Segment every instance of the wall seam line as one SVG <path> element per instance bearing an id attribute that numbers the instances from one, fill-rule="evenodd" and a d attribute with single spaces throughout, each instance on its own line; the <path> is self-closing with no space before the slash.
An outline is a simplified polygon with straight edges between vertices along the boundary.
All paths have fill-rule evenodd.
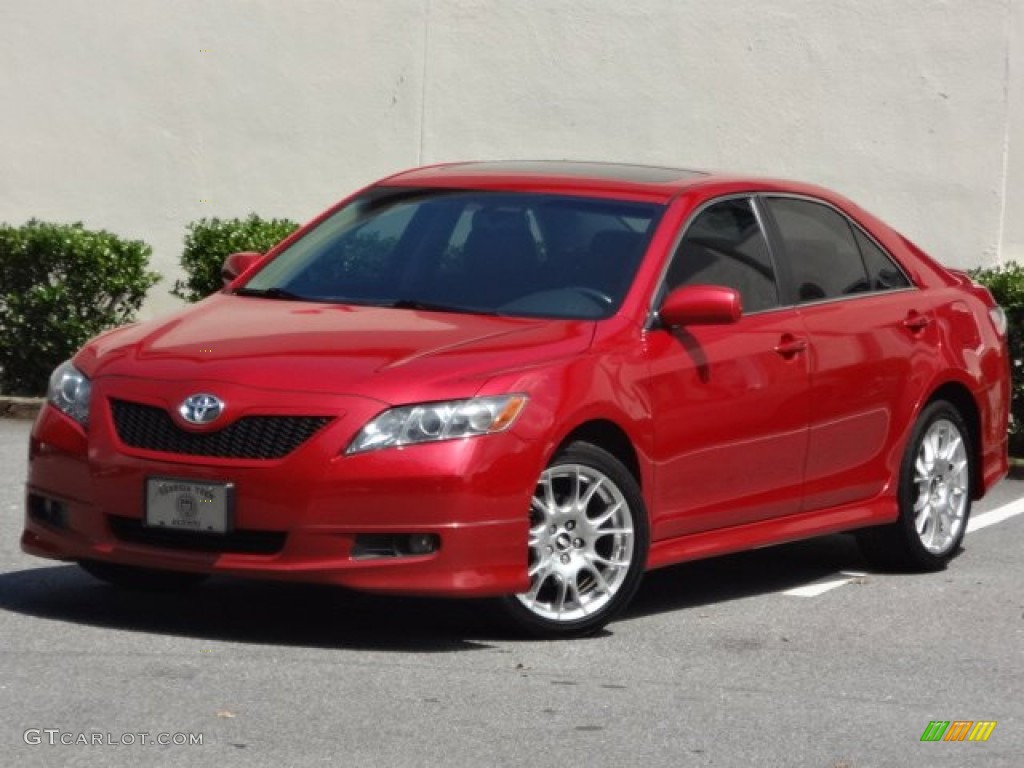
<path id="1" fill-rule="evenodd" d="M 428 80 L 427 72 L 428 66 L 430 17 L 431 13 L 431 0 L 424 0 L 424 23 L 422 45 L 421 80 L 420 107 L 419 134 L 419 142 L 417 158 L 417 165 L 423 165 L 425 152 L 425 124 L 427 112 L 426 105 L 427 84 Z"/>
<path id="2" fill-rule="evenodd" d="M 1000 204 L 996 249 L 996 265 L 1005 263 L 1007 199 L 1009 192 L 1009 162 L 1012 118 L 1011 87 L 1014 32 L 1013 0 L 1006 0 L 1006 27 L 1007 31 L 1004 64 L 1003 96 L 1004 100 L 1004 131 L 1002 151 L 1001 187 Z"/>

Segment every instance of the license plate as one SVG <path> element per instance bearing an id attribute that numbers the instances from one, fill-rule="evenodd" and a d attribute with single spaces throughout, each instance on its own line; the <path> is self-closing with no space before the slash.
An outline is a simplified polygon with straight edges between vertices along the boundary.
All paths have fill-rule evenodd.
<path id="1" fill-rule="evenodd" d="M 229 530 L 233 501 L 234 484 L 199 482 L 190 479 L 164 478 L 147 478 L 144 522 L 149 527 L 205 533 L 222 534 Z"/>

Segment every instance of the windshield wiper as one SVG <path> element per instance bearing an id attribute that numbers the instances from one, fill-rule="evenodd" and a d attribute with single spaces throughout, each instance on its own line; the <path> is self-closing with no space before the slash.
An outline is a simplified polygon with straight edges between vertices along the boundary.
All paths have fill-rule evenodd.
<path id="1" fill-rule="evenodd" d="M 424 301 L 413 299 L 401 299 L 382 305 L 388 308 L 443 312 L 464 313 L 494 315 L 500 314 L 493 310 L 489 310 L 472 307 Z"/>
<path id="2" fill-rule="evenodd" d="M 234 291 L 235 295 L 246 296 L 253 296 L 272 299 L 287 300 L 308 300 L 307 298 L 284 289 L 275 287 L 264 289 L 257 289 L 241 288 Z"/>

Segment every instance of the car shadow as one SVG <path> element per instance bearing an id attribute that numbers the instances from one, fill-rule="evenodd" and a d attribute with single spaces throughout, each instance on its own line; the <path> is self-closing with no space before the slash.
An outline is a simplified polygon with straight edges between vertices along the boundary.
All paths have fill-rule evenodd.
<path id="1" fill-rule="evenodd" d="M 361 594 L 330 586 L 215 577 L 194 588 L 179 592 L 137 592 L 105 585 L 71 563 L 0 574 L 0 609 L 20 614 L 90 626 L 229 642 L 316 648 L 342 648 L 429 653 L 488 649 L 487 643 L 466 639 L 466 628 L 482 625 L 471 602 L 420 598 L 401 598 Z"/>
<path id="2" fill-rule="evenodd" d="M 673 611 L 682 610 L 770 593 L 780 592 L 838 575 L 841 571 L 866 572 L 871 569 L 862 556 L 852 535 L 839 534 L 691 562 L 656 570 L 647 574 L 637 596 L 620 621 Z"/>
<path id="3" fill-rule="evenodd" d="M 113 588 L 92 578 L 76 566 L 63 564 L 0 574 L 0 610 L 84 625 L 231 642 L 303 647 L 430 653 L 489 649 L 493 643 L 520 640 L 477 601 L 397 597 L 356 593 L 335 587 L 215 577 L 195 589 L 178 593 L 140 593 Z M 668 567 L 647 574 L 630 608 L 600 636 L 614 633 L 616 625 L 653 615 L 780 591 L 846 570 L 866 569 L 850 536 L 833 536 Z"/>

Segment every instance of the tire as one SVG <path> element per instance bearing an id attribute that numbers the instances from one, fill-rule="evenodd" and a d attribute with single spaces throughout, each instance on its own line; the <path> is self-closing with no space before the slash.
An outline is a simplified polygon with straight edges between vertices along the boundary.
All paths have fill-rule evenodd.
<path id="1" fill-rule="evenodd" d="M 946 401 L 939 400 L 929 404 L 923 411 L 914 427 L 901 464 L 898 492 L 899 516 L 895 523 L 859 531 L 856 535 L 862 554 L 874 565 L 888 570 L 921 572 L 941 570 L 959 552 L 969 519 L 974 478 L 971 458 L 973 449 L 966 424 L 957 409 Z"/>
<path id="2" fill-rule="evenodd" d="M 83 560 L 79 562 L 80 567 L 95 578 L 122 589 L 145 592 L 172 592 L 188 589 L 208 579 L 208 574 L 149 569 L 133 566 L 90 560 Z"/>
<path id="3" fill-rule="evenodd" d="M 647 514 L 637 482 L 621 462 L 603 449 L 579 441 L 560 451 L 538 480 L 530 506 L 530 532 L 527 547 L 531 588 L 525 593 L 500 598 L 500 605 L 517 630 L 536 637 L 555 638 L 584 636 L 598 631 L 627 605 L 636 592 L 645 568 L 649 542 Z"/>

